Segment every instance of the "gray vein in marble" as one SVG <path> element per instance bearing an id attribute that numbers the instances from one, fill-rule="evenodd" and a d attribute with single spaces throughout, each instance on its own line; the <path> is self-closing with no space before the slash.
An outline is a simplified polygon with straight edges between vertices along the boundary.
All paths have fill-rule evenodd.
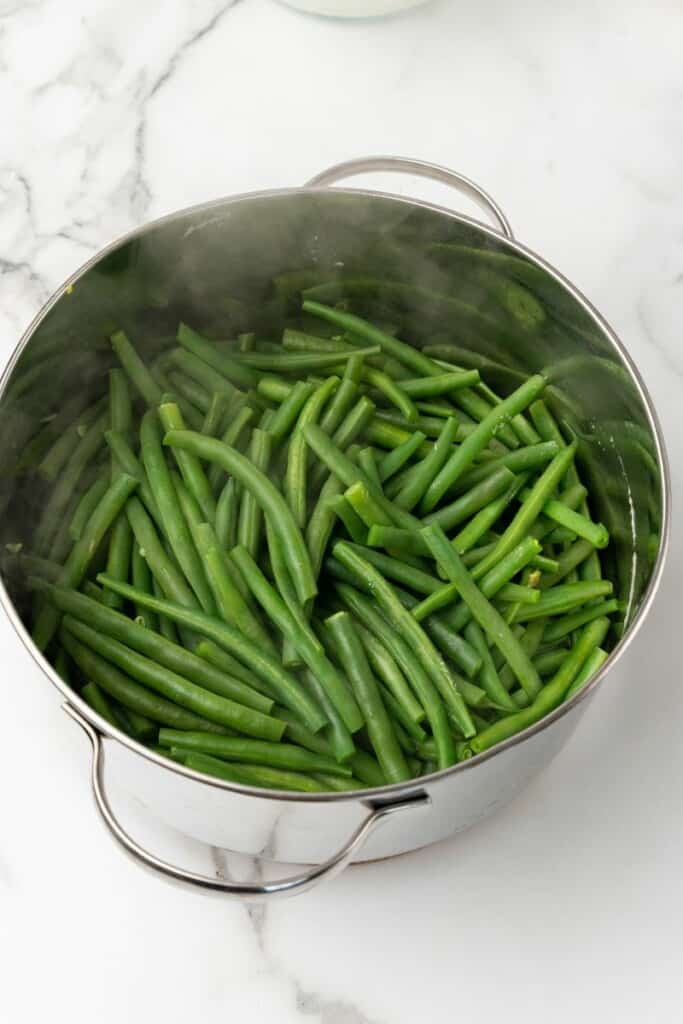
<path id="1" fill-rule="evenodd" d="M 326 1000 L 317 993 L 305 991 L 301 986 L 296 984 L 296 1000 L 297 1010 L 304 1016 L 317 1016 L 321 1024 L 380 1024 L 377 1020 L 368 1017 L 354 1005 L 345 1000 Z"/>
<path id="2" fill-rule="evenodd" d="M 149 92 L 147 99 L 151 100 L 173 75 L 182 59 L 193 46 L 211 32 L 219 23 L 227 11 L 236 4 L 237 0 L 228 0 L 207 22 L 198 29 L 175 51 L 163 72 L 159 76 Z"/>
<path id="3" fill-rule="evenodd" d="M 318 1018 L 319 1024 L 382 1024 L 377 1019 L 368 1017 L 362 1010 L 346 999 L 328 998 L 304 986 L 295 975 L 284 969 L 269 950 L 267 942 L 268 934 L 267 929 L 269 905 L 265 902 L 244 904 L 248 919 L 253 930 L 257 946 L 262 958 L 265 973 L 283 978 L 292 986 L 296 1009 L 302 1016 Z M 263 847 L 256 856 L 235 855 L 217 847 L 210 847 L 210 855 L 217 878 L 235 879 L 235 872 L 231 866 L 231 857 L 237 856 L 243 868 L 239 877 L 245 876 L 244 865 L 250 881 L 262 882 L 266 876 L 263 865 L 276 859 L 278 816 Z"/>

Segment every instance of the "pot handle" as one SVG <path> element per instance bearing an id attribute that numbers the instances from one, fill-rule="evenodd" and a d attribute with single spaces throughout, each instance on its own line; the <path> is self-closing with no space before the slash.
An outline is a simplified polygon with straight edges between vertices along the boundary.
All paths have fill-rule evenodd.
<path id="1" fill-rule="evenodd" d="M 419 791 L 399 801 L 388 803 L 368 803 L 369 814 L 339 851 L 322 864 L 312 866 L 296 875 L 262 883 L 234 882 L 192 872 L 164 861 L 139 845 L 122 827 L 111 808 L 106 792 L 103 778 L 104 752 L 100 734 L 70 703 L 66 702 L 61 707 L 85 732 L 92 746 L 91 784 L 96 804 L 104 823 L 115 840 L 140 864 L 175 881 L 184 883 L 209 891 L 244 900 L 264 900 L 293 895 L 309 890 L 319 883 L 341 873 L 374 830 L 394 814 L 429 805 L 431 801 L 425 792 Z"/>
<path id="2" fill-rule="evenodd" d="M 404 173 L 441 182 L 452 187 L 471 198 L 493 221 L 497 229 L 506 237 L 510 239 L 514 238 L 512 229 L 504 213 L 492 197 L 473 181 L 458 173 L 442 166 L 423 161 L 406 158 L 389 156 L 373 156 L 342 162 L 324 170 L 306 182 L 305 187 L 327 186 L 345 178 L 376 172 L 387 172 Z"/>

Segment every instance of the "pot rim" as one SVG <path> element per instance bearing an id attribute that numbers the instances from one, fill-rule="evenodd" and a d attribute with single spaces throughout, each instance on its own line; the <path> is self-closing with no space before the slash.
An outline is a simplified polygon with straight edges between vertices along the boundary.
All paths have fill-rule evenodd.
<path id="1" fill-rule="evenodd" d="M 208 212 L 226 206 L 256 199 L 269 199 L 295 195 L 326 195 L 330 193 L 384 198 L 409 206 L 423 208 L 476 228 L 542 268 L 573 297 L 609 340 L 628 370 L 644 407 L 654 439 L 661 477 L 662 523 L 658 555 L 647 587 L 633 621 L 592 680 L 569 701 L 562 704 L 535 724 L 480 754 L 442 770 L 404 782 L 345 792 L 297 793 L 233 783 L 200 773 L 151 750 L 108 723 L 65 683 L 33 642 L 0 577 L 0 604 L 27 651 L 55 687 L 101 733 L 160 767 L 197 782 L 245 796 L 291 803 L 324 804 L 350 802 L 391 802 L 412 794 L 424 786 L 471 769 L 529 739 L 549 727 L 589 697 L 623 655 L 641 628 L 659 587 L 669 546 L 671 521 L 671 487 L 670 470 L 660 423 L 647 387 L 635 363 L 612 327 L 587 298 L 556 268 L 528 247 L 478 220 L 437 204 L 380 190 L 343 187 L 303 187 L 251 191 L 198 203 L 164 215 L 130 230 L 106 245 L 71 274 L 46 302 L 26 328 L 5 366 L 0 379 L 0 401 L 4 396 L 9 380 L 19 358 L 37 329 L 54 306 L 86 273 L 112 252 L 149 231 L 193 213 Z"/>

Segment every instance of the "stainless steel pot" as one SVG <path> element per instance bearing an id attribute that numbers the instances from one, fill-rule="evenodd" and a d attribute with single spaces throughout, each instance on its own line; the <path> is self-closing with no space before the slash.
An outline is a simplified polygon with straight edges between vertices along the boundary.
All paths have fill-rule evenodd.
<path id="1" fill-rule="evenodd" d="M 415 161 L 383 157 L 349 162 L 322 173 L 304 187 L 225 198 L 168 216 L 124 236 L 82 267 L 47 304 L 23 336 L 0 382 L 0 417 L 3 451 L 0 491 L 4 543 L 30 542 L 31 526 L 43 498 L 34 481 L 18 473 L 18 458 L 43 417 L 77 389 L 88 395 L 103 392 L 103 373 L 111 358 L 106 339 L 113 328 L 123 325 L 150 354 L 173 332 L 179 316 L 200 327 L 254 325 L 277 330 L 288 301 L 279 275 L 299 269 L 302 281 L 337 276 L 369 312 L 399 324 L 403 337 L 421 346 L 430 336 L 480 352 L 501 390 L 514 386 L 515 374 L 550 370 L 549 403 L 581 440 L 579 456 L 601 516 L 614 538 L 606 558 L 626 607 L 621 637 L 602 669 L 587 688 L 536 725 L 482 756 L 419 780 L 354 794 L 289 794 L 212 780 L 149 751 L 106 723 L 69 688 L 34 647 L 22 620 L 27 598 L 7 561 L 1 596 L 6 613 L 38 665 L 64 698 L 63 709 L 84 729 L 93 747 L 92 784 L 97 806 L 113 837 L 141 863 L 176 880 L 237 897 L 260 898 L 299 892 L 341 871 L 351 860 L 383 858 L 428 845 L 468 827 L 513 797 L 561 750 L 606 674 L 624 653 L 650 607 L 661 574 L 669 532 L 669 479 L 662 437 L 647 391 L 627 352 L 603 318 L 556 270 L 516 241 L 502 211 L 478 186 L 455 172 Z M 104 782 L 105 758 L 108 778 L 129 790 L 158 818 L 205 843 L 253 854 L 268 848 L 271 858 L 315 866 L 270 884 L 241 884 L 198 875 L 160 860 L 125 832 L 110 809 Z M 398 171 L 440 180 L 475 199 L 495 223 L 494 229 L 438 206 L 385 193 L 327 187 L 339 179 L 371 171 Z M 500 290 L 500 271 L 521 286 L 514 297 Z"/>

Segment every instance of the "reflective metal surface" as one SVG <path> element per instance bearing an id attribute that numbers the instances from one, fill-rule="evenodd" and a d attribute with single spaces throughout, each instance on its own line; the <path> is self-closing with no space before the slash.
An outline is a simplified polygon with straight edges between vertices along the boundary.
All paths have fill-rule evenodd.
<path id="1" fill-rule="evenodd" d="M 516 242 L 472 220 L 429 204 L 362 190 L 306 188 L 234 197 L 178 213 L 130 234 L 91 261 L 62 288 L 27 331 L 0 383 L 2 549 L 5 610 L 39 665 L 79 714 L 102 734 L 112 777 L 139 795 L 154 815 L 207 842 L 256 854 L 276 829 L 279 859 L 316 864 L 333 858 L 367 817 L 368 800 L 401 801 L 416 791 L 413 783 L 358 794 L 286 794 L 209 780 L 140 746 L 103 721 L 60 680 L 32 644 L 23 624 L 30 607 L 14 557 L 4 545 L 22 543 L 27 551 L 45 490 L 35 475 L 22 472 L 21 454 L 42 423 L 72 394 L 92 399 L 106 390 L 106 369 L 113 364 L 107 336 L 122 326 L 149 359 L 171 343 L 180 318 L 213 337 L 229 337 L 246 327 L 274 336 L 298 315 L 297 288 L 318 286 L 320 298 L 348 301 L 356 311 L 395 325 L 403 339 L 463 365 L 476 365 L 499 392 L 508 393 L 524 375 L 543 369 L 552 376 L 547 398 L 564 429 L 580 438 L 579 461 L 595 499 L 593 513 L 609 526 L 613 540 L 604 563 L 625 604 L 624 620 L 612 638 L 615 650 L 587 689 L 532 728 L 490 752 L 419 782 L 432 801 L 429 810 L 389 818 L 369 839 L 363 857 L 382 857 L 419 847 L 464 828 L 510 798 L 560 750 L 601 679 L 627 647 L 651 603 L 661 571 L 669 530 L 668 470 L 655 414 L 639 375 L 611 329 L 583 297 L 552 268 Z M 387 157 L 364 162 L 363 173 L 379 161 L 386 170 Z M 398 161 L 396 169 L 417 170 L 413 161 Z"/>

